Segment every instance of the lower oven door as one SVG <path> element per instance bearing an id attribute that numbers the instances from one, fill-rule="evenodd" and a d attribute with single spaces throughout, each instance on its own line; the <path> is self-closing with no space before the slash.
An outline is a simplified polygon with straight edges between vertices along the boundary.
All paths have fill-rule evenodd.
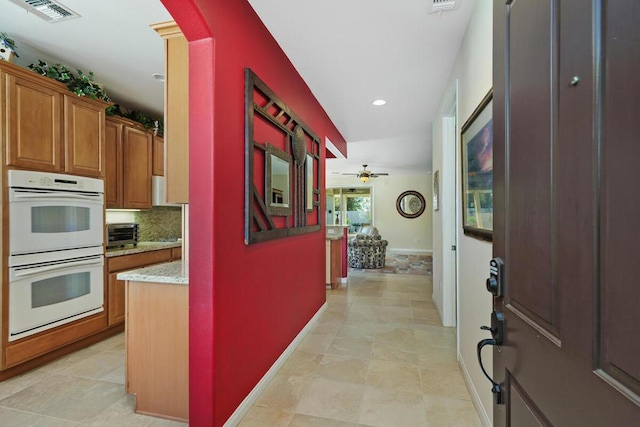
<path id="1" fill-rule="evenodd" d="M 11 267 L 9 271 L 9 342 L 103 311 L 104 285 L 103 255 L 98 255 L 23 266 Z"/>

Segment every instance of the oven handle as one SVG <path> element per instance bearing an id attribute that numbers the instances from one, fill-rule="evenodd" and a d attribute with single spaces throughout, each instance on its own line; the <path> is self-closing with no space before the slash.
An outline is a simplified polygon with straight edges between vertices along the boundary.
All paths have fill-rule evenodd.
<path id="1" fill-rule="evenodd" d="M 44 193 L 40 192 L 36 193 L 16 190 L 14 192 L 14 199 L 66 199 L 64 200 L 73 199 L 99 201 L 102 199 L 102 194 L 89 195 L 69 193 L 56 193 L 48 192 Z"/>
<path id="2" fill-rule="evenodd" d="M 86 265 L 98 265 L 102 264 L 102 260 L 101 255 L 100 257 L 92 259 L 59 264 L 49 265 L 40 267 L 26 268 L 20 270 L 19 272 L 16 267 L 13 276 L 16 277 L 26 277 L 34 275 L 45 272 L 70 268 L 70 267 L 74 267 Z"/>

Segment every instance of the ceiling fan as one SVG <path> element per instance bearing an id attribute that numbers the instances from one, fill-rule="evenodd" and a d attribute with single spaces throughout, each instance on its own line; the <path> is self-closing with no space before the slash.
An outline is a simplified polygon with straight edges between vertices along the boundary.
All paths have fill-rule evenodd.
<path id="1" fill-rule="evenodd" d="M 342 173 L 342 175 L 352 175 L 356 176 L 364 183 L 365 183 L 371 178 L 376 178 L 380 176 L 387 176 L 390 174 L 386 173 L 377 173 L 370 171 L 366 169 L 368 165 L 367 164 L 363 164 L 363 170 L 362 170 L 357 173 Z"/>

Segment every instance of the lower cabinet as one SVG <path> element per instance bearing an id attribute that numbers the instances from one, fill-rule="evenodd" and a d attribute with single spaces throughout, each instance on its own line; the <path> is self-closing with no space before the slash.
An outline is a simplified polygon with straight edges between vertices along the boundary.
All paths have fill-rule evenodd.
<path id="1" fill-rule="evenodd" d="M 108 326 L 110 327 L 124 322 L 125 318 L 125 281 L 117 280 L 117 273 L 120 272 L 140 268 L 147 266 L 171 261 L 177 259 L 177 254 L 180 248 L 167 248 L 134 254 L 118 256 L 107 258 L 106 282 L 106 298 L 108 310 Z"/>
<path id="2" fill-rule="evenodd" d="M 127 299 L 126 346 L 126 392 L 135 395 L 135 412 L 161 417 L 183 422 L 189 422 L 189 286 L 180 284 L 127 281 L 126 287 Z"/>

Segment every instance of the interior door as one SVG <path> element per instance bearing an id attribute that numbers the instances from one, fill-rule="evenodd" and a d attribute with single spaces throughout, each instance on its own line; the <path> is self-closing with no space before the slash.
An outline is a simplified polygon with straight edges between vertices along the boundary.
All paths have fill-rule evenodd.
<path id="1" fill-rule="evenodd" d="M 504 343 L 493 347 L 495 381 L 499 384 L 501 402 L 494 405 L 494 426 L 640 426 L 640 287 L 637 273 L 640 250 L 640 197 L 637 192 L 640 152 L 637 128 L 640 118 L 640 3 L 636 0 L 537 0 L 494 0 L 494 190 L 495 194 L 494 255 L 504 261 L 501 293 L 494 298 L 494 310 L 504 316 Z M 499 333 L 494 319 L 494 335 Z"/>

